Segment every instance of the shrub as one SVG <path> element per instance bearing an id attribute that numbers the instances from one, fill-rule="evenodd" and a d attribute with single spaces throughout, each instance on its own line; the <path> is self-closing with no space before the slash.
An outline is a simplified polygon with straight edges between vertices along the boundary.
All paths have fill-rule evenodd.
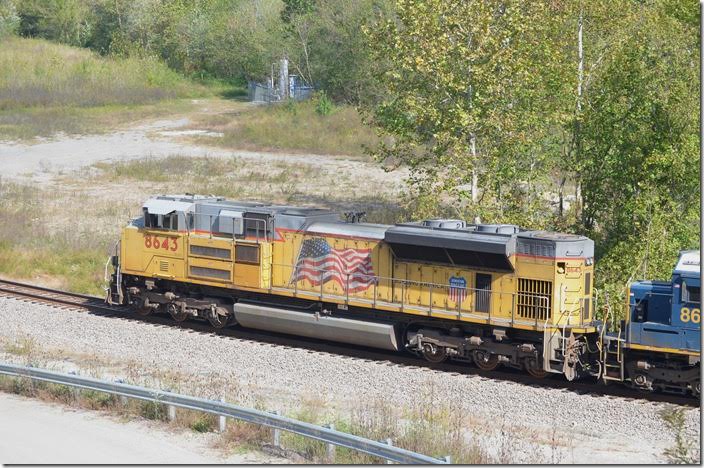
<path id="1" fill-rule="evenodd" d="M 333 104 L 324 91 L 318 93 L 316 101 L 316 113 L 322 116 L 326 116 L 332 113 L 333 109 Z"/>

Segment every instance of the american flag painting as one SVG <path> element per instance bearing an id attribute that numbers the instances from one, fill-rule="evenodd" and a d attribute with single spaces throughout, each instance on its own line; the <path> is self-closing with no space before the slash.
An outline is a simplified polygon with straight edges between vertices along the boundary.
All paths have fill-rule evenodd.
<path id="1" fill-rule="evenodd" d="M 350 248 L 338 249 L 332 248 L 324 238 L 305 239 L 302 245 L 291 281 L 291 283 L 306 279 L 315 286 L 332 281 L 336 282 L 344 289 L 349 286 L 348 292 L 352 293 L 367 290 L 374 281 L 374 274 L 371 256 L 371 249 L 354 249 Z"/>
<path id="2" fill-rule="evenodd" d="M 449 283 L 450 287 L 449 292 L 449 299 L 454 302 L 461 304 L 467 295 L 467 288 L 466 290 L 467 282 L 464 277 L 457 277 L 453 276 L 449 278 Z"/>

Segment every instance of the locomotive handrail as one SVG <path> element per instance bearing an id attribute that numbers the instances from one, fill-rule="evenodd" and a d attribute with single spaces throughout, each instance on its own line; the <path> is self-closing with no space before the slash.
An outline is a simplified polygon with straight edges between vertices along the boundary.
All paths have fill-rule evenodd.
<path id="1" fill-rule="evenodd" d="M 436 311 L 441 312 L 445 311 L 457 313 L 460 318 L 464 312 L 486 315 L 491 321 L 491 299 L 500 296 L 508 295 L 511 299 L 511 323 L 516 322 L 516 296 L 535 298 L 542 303 L 538 307 L 544 309 L 546 316 L 550 316 L 551 309 L 549 296 L 542 294 L 527 292 L 516 292 L 494 291 L 468 287 L 454 286 L 443 284 L 357 273 L 353 276 L 370 279 L 369 284 L 374 287 L 372 299 L 375 307 L 378 298 L 377 287 L 380 283 L 386 282 L 393 286 L 400 283 L 401 289 L 401 296 L 399 301 L 393 295 L 387 303 L 399 305 L 402 311 L 405 306 L 413 306 L 414 304 L 406 300 L 408 286 L 418 286 L 421 293 L 424 287 L 428 287 L 430 291 L 434 289 L 448 290 L 445 297 L 444 308 L 434 309 L 432 303 L 432 293 L 427 308 L 429 313 Z M 464 299 L 451 309 L 448 304 L 448 292 L 452 288 L 469 293 L 489 294 L 489 310 L 485 312 L 473 310 L 464 310 L 461 305 Z M 283 267 L 291 270 L 292 274 L 286 289 L 293 291 L 295 296 L 301 293 L 314 294 L 322 299 L 325 294 L 322 282 L 318 286 L 319 290 L 309 289 L 299 290 L 298 281 L 294 281 L 295 273 L 299 268 L 297 264 L 272 263 L 271 267 Z M 345 300 L 345 304 L 349 304 L 350 299 L 349 290 L 349 273 L 344 273 L 346 279 L 345 284 L 340 286 L 344 288 L 339 297 Z M 306 268 L 318 273 L 318 278 L 322 279 L 324 273 L 332 270 L 319 267 L 306 266 Z M 537 327 L 540 314 L 536 312 L 534 317 L 529 318 Z M 561 314 L 562 318 L 566 314 Z"/>
<path id="2" fill-rule="evenodd" d="M 385 443 L 376 441 L 328 428 L 300 421 L 273 413 L 213 400 L 179 394 L 168 391 L 137 386 L 119 382 L 112 382 L 70 374 L 65 374 L 37 368 L 4 363 L 0 363 L 0 374 L 47 382 L 137 399 L 214 414 L 224 418 L 230 418 L 294 433 L 332 445 L 347 448 L 402 464 L 450 464 L 450 458 L 441 459 L 421 454 Z"/>

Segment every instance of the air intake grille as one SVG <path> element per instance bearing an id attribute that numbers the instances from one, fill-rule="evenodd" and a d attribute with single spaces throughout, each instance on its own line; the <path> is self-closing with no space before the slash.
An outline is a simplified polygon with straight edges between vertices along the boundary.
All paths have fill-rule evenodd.
<path id="1" fill-rule="evenodd" d="M 519 240 L 517 248 L 519 254 L 546 257 L 555 257 L 555 250 L 554 245 L 542 243 Z"/>
<path id="2" fill-rule="evenodd" d="M 190 266 L 190 272 L 191 276 L 195 276 L 215 278 L 226 280 L 230 280 L 230 272 L 225 270 L 194 266 Z"/>
<path id="3" fill-rule="evenodd" d="M 217 248 L 204 246 L 194 245 L 190 245 L 190 251 L 191 255 L 198 256 L 204 256 L 225 259 L 231 259 L 231 251 L 228 249 Z"/>
<path id="4" fill-rule="evenodd" d="M 550 319 L 551 315 L 552 297 L 552 289 L 553 283 L 550 281 L 545 281 L 519 278 L 518 283 L 517 308 L 517 315 L 522 318 L 542 321 Z"/>
<path id="5" fill-rule="evenodd" d="M 160 261 L 159 264 L 160 271 L 164 272 L 168 272 L 169 270 L 169 265 L 168 261 Z"/>

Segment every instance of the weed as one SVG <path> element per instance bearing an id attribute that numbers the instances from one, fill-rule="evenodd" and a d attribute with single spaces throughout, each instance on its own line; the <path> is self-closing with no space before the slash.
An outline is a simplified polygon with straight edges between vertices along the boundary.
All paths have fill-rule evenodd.
<path id="1" fill-rule="evenodd" d="M 116 405 L 117 397 L 114 395 L 102 392 L 91 390 L 82 390 L 80 393 L 81 402 L 87 407 L 91 409 L 102 409 L 111 408 Z"/>
<path id="2" fill-rule="evenodd" d="M 212 431 L 214 426 L 212 418 L 205 415 L 200 415 L 197 419 L 190 424 L 191 429 L 196 432 L 203 433 Z"/>
<path id="3" fill-rule="evenodd" d="M 152 420 L 156 420 L 165 421 L 168 419 L 168 412 L 167 405 L 162 403 L 151 401 L 141 401 L 139 407 L 139 411 L 140 415 L 146 419 Z"/>
<path id="4" fill-rule="evenodd" d="M 660 411 L 660 415 L 669 431 L 674 435 L 674 445 L 663 452 L 669 463 L 686 464 L 700 464 L 700 452 L 693 442 L 691 438 L 687 437 L 685 429 L 685 414 L 684 409 L 668 405 L 666 408 Z"/>
<path id="5" fill-rule="evenodd" d="M 36 342 L 33 338 L 29 337 L 20 337 L 14 341 L 6 344 L 4 347 L 5 352 L 19 356 L 31 356 L 36 349 Z"/>

